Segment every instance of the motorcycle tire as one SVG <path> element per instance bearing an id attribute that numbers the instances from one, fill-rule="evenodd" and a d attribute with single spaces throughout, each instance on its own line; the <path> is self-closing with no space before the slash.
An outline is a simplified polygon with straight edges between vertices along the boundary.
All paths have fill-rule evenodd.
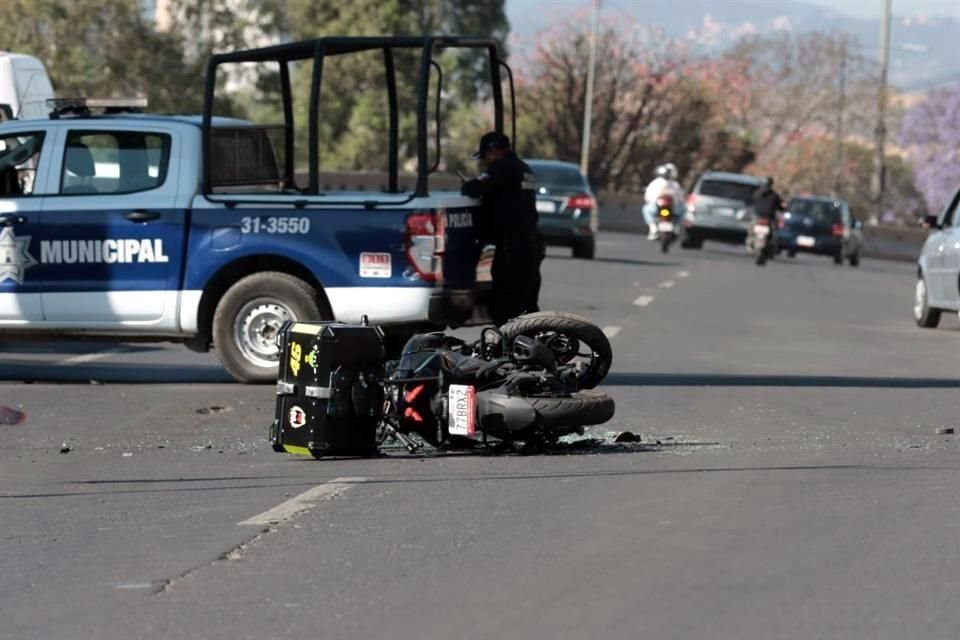
<path id="1" fill-rule="evenodd" d="M 561 430 L 573 431 L 581 427 L 596 425 L 608 422 L 615 414 L 615 402 L 611 397 L 603 393 L 592 391 L 580 391 L 568 397 L 527 397 L 526 399 L 537 412 L 539 425 L 546 430 L 555 433 Z"/>
<path id="2" fill-rule="evenodd" d="M 661 240 L 661 250 L 664 254 L 668 253 L 670 245 L 672 242 L 672 238 L 666 237 Z"/>
<path id="3" fill-rule="evenodd" d="M 543 340 L 545 333 L 547 345 L 552 347 L 549 334 L 559 334 L 573 340 L 579 353 L 579 343 L 585 344 L 591 350 L 591 361 L 580 373 L 577 382 L 578 389 L 592 389 L 602 382 L 612 366 L 612 348 L 607 337 L 600 328 L 587 320 L 575 315 L 563 312 L 543 311 L 520 316 L 502 326 L 500 331 L 509 344 L 518 336 L 523 335 Z M 571 361 L 577 355 L 554 350 L 561 364 Z"/>

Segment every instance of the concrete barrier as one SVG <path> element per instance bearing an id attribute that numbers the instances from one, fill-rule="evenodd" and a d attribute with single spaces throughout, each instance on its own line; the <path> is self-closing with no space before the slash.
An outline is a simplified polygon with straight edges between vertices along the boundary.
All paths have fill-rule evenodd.
<path id="1" fill-rule="evenodd" d="M 928 233 L 924 230 L 901 227 L 867 226 L 864 230 L 864 257 L 911 261 L 916 260 Z M 642 215 L 643 198 L 638 194 L 602 191 L 597 194 L 599 205 L 599 226 L 601 230 L 630 233 L 646 234 L 647 228 Z M 381 172 L 322 172 L 320 178 L 320 189 L 326 192 L 343 190 L 381 192 L 386 190 L 386 174 Z M 438 173 L 431 176 L 430 185 L 432 189 L 449 190 L 459 190 L 460 181 L 458 176 Z M 400 177 L 401 189 L 410 190 L 415 186 L 415 175 L 403 173 Z M 298 176 L 299 184 L 306 184 L 306 176 Z"/>

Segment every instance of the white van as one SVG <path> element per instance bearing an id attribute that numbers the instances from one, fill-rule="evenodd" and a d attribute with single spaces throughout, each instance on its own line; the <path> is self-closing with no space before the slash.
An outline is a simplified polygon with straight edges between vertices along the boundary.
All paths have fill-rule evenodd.
<path id="1" fill-rule="evenodd" d="M 46 103 L 47 99 L 54 97 L 54 89 L 44 66 L 39 59 L 26 55 L 0 51 L 0 105 L 6 105 L 10 110 L 0 108 L 0 120 L 11 117 L 20 119 L 43 118 L 47 117 L 50 111 Z"/>

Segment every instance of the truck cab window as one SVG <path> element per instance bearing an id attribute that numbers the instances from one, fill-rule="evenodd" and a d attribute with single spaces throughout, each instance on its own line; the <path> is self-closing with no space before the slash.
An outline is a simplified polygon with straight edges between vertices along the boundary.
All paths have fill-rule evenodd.
<path id="1" fill-rule="evenodd" d="M 28 196 L 33 193 L 37 168 L 44 137 L 42 133 L 20 133 L 15 135 L 0 138 L 0 197 L 17 197 Z"/>
<path id="2" fill-rule="evenodd" d="M 165 180 L 170 154 L 170 137 L 166 135 L 141 132 L 72 131 L 68 136 L 64 157 L 60 193 L 64 195 L 107 195 L 126 194 L 150 190 L 161 186 Z"/>

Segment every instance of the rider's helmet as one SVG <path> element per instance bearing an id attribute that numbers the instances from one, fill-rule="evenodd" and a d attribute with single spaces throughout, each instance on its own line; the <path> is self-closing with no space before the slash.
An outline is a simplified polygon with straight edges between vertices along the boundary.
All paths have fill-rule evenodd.
<path id="1" fill-rule="evenodd" d="M 774 178 L 771 176 L 766 176 L 764 179 L 763 186 L 767 189 L 772 189 L 774 182 Z"/>
<path id="2" fill-rule="evenodd" d="M 655 177 L 660 178 L 669 179 L 669 169 L 667 165 L 658 165 L 655 170 Z"/>
<path id="3" fill-rule="evenodd" d="M 664 165 L 667 172 L 667 176 L 666 177 L 670 180 L 677 180 L 679 175 L 677 167 L 672 162 Z"/>

